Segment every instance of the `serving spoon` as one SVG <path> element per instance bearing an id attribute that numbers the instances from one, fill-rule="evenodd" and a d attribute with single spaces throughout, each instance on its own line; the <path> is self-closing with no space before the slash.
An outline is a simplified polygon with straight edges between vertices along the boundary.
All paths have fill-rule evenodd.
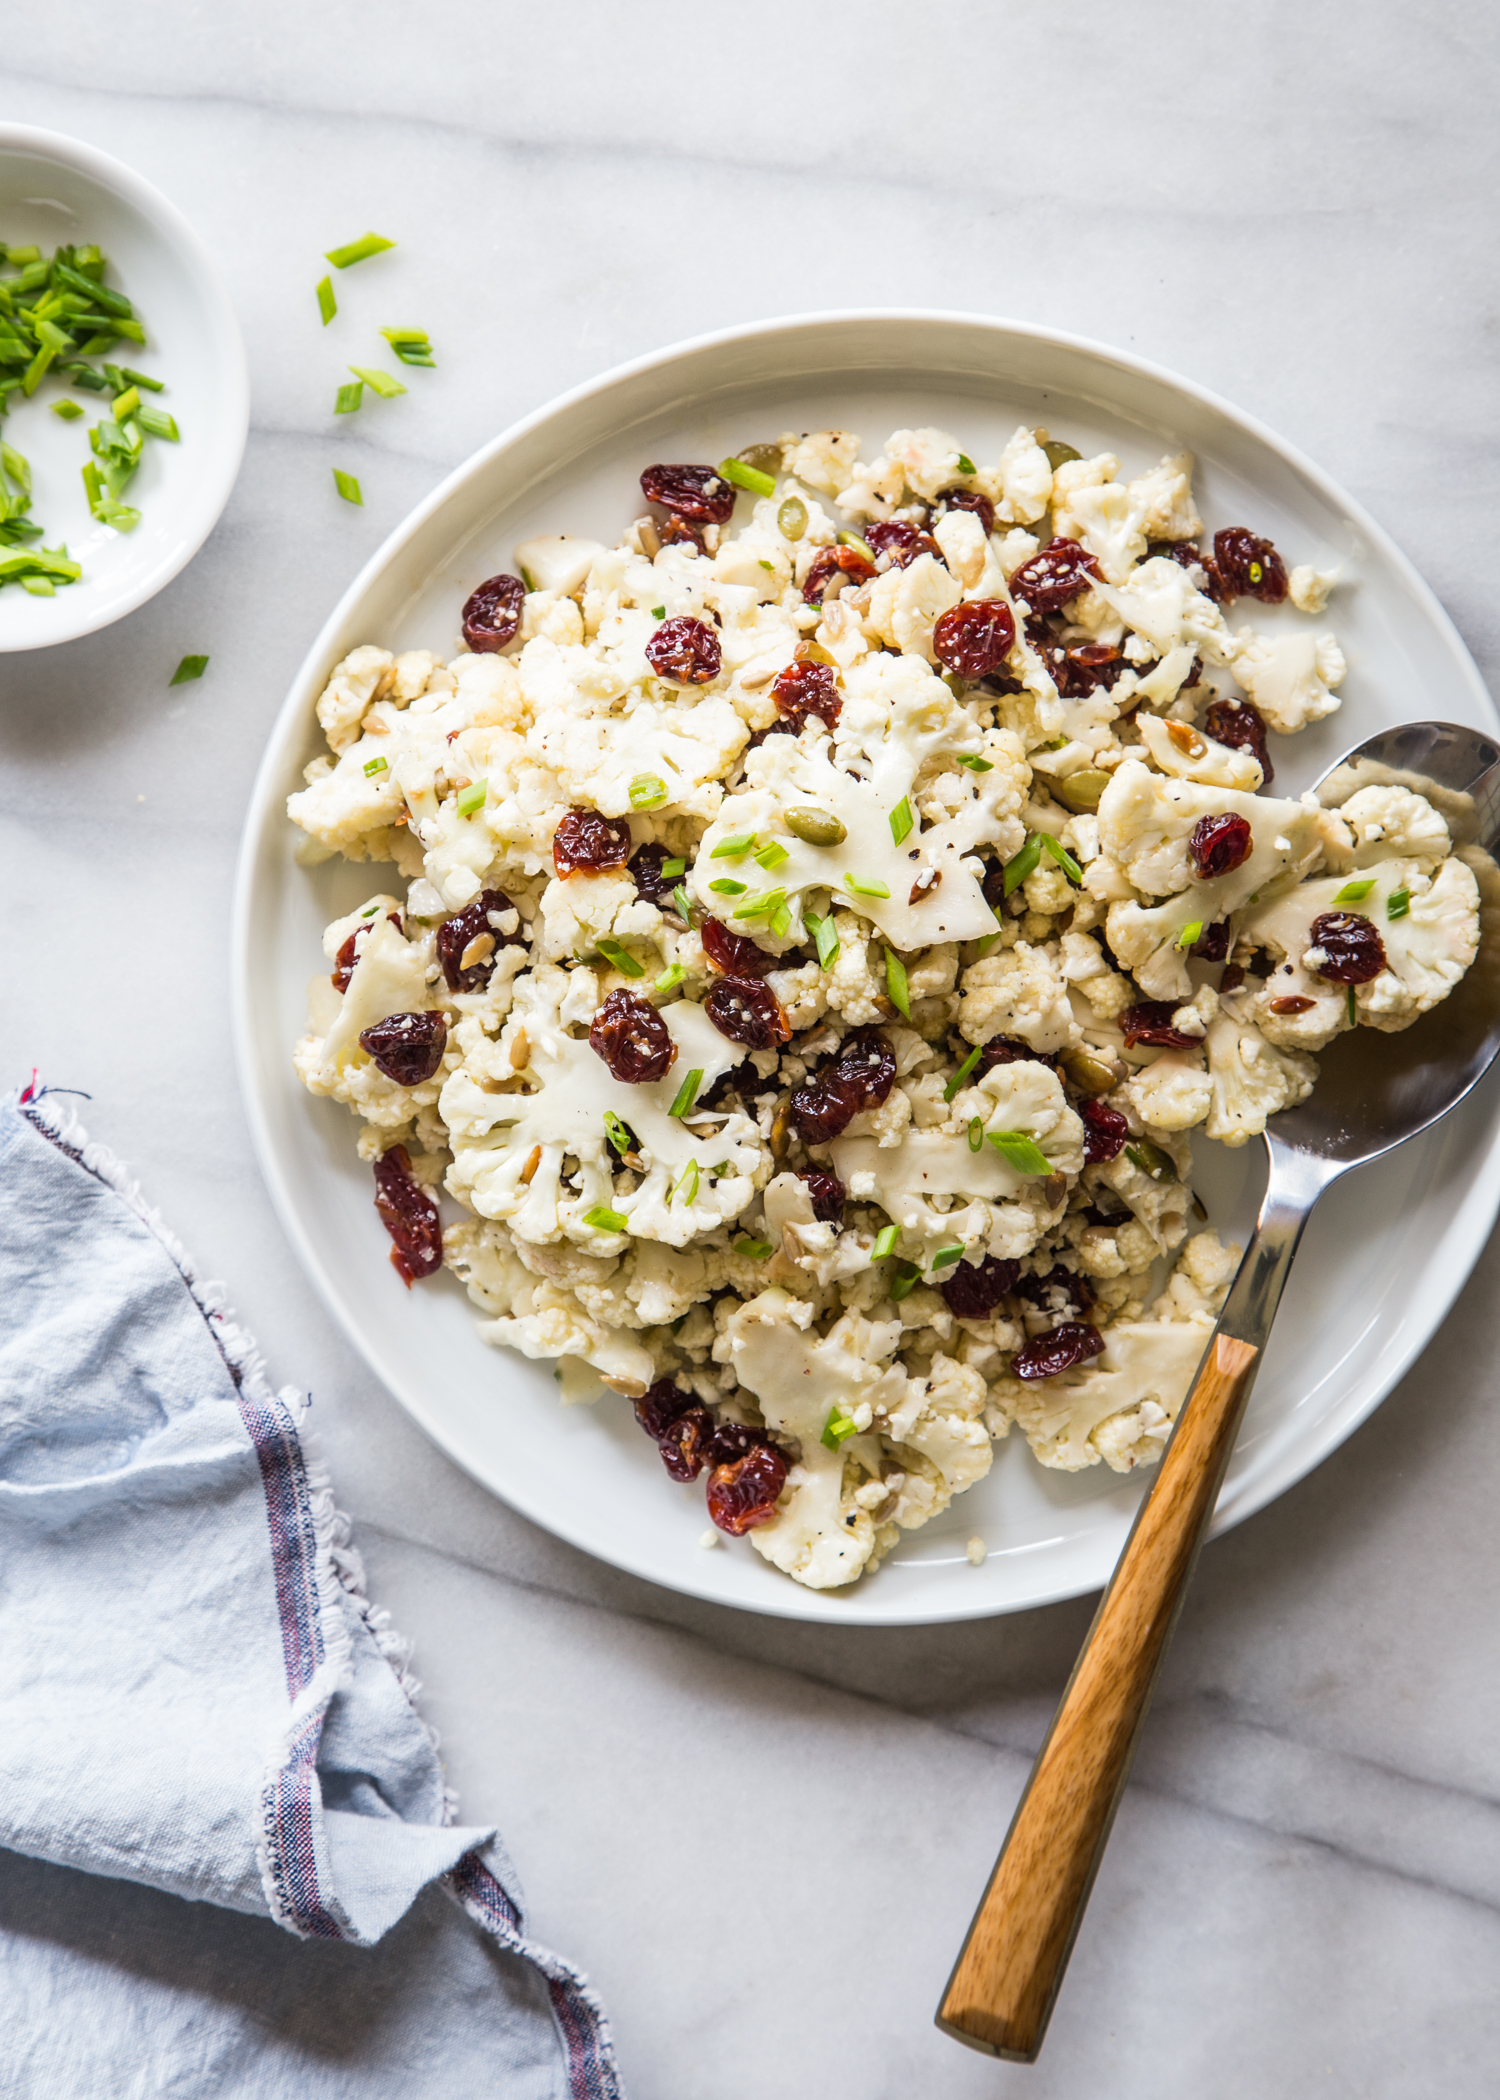
<path id="1" fill-rule="evenodd" d="M 1434 802 L 1480 886 L 1481 928 L 1478 958 L 1447 1000 L 1397 1035 L 1358 1027 L 1329 1046 L 1312 1096 L 1267 1122 L 1268 1184 L 1258 1220 L 1195 1379 L 1072 1673 L 938 2010 L 938 2027 L 981 2051 L 1012 2061 L 1035 2062 L 1124 1787 L 1163 1658 L 1212 1514 L 1295 1252 L 1313 1206 L 1335 1180 L 1427 1129 L 1468 1095 L 1500 1048 L 1500 744 L 1468 728 L 1426 721 L 1379 733 L 1350 753 L 1318 784 L 1319 800 L 1335 808 L 1359 788 L 1379 784 L 1407 785 Z"/>

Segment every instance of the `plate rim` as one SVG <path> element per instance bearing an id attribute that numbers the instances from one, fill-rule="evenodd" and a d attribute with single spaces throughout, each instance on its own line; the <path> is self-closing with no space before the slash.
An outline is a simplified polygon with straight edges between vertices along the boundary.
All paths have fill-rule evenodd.
<path id="1" fill-rule="evenodd" d="M 231 1001 L 236 1071 L 258 1165 L 283 1229 L 339 1329 L 391 1396 L 448 1458 L 483 1489 L 553 1536 L 643 1582 L 729 1610 L 820 1625 L 839 1625 L 839 1592 L 809 1592 L 789 1580 L 765 1596 L 730 1598 L 692 1580 L 690 1564 L 673 1580 L 636 1562 L 481 1476 L 438 1426 L 425 1402 L 404 1392 L 343 1301 L 302 1222 L 273 1142 L 250 1047 L 251 957 L 257 858 L 276 804 L 288 740 L 303 732 L 314 681 L 326 677 L 333 641 L 362 599 L 427 523 L 500 453 L 562 413 L 631 379 L 723 346 L 841 324 L 873 328 L 893 323 L 976 329 L 1095 359 L 1179 393 L 1257 440 L 1307 481 L 1397 569 L 1423 612 L 1445 638 L 1478 711 L 1500 734 L 1500 711 L 1453 619 L 1421 572 L 1381 524 L 1316 462 L 1255 415 L 1158 362 L 1078 334 L 999 316 L 924 307 L 860 307 L 809 311 L 742 323 L 692 336 L 616 364 L 521 416 L 459 463 L 396 525 L 358 571 L 314 637 L 271 724 L 251 788 L 237 858 L 231 906 Z M 1433 1311 L 1385 1352 L 1368 1396 L 1326 1417 L 1294 1462 L 1271 1465 L 1215 1514 L 1208 1536 L 1214 1539 L 1240 1524 L 1311 1474 L 1373 1414 L 1437 1334 L 1477 1262 L 1500 1212 L 1500 1176 L 1479 1173 L 1454 1216 L 1459 1255 L 1427 1300 Z M 1098 1592 L 1102 1584 L 1091 1580 L 1063 1584 L 1045 1597 L 883 1613 L 877 1596 L 842 1623 L 849 1629 L 958 1623 L 1034 1610 Z M 1500 1138 L 1492 1099 L 1486 1150 L 1493 1156 Z"/>

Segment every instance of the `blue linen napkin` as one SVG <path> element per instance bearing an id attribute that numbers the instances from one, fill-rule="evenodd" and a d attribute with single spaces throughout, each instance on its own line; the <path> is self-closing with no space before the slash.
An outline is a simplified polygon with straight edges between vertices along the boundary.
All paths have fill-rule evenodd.
<path id="1" fill-rule="evenodd" d="M 303 1395 L 269 1389 L 254 1349 L 108 1155 L 86 1140 L 56 1095 L 29 1089 L 0 1103 L 0 1846 L 14 1853 L 273 1921 L 298 1938 L 370 1948 L 439 1885 L 492 1944 L 485 1991 L 470 1974 L 445 2006 L 441 2045 L 402 2065 L 402 2093 L 475 2091 L 452 2073 L 477 2045 L 487 2089 L 523 2100 L 618 2100 L 619 2086 L 604 2012 L 577 1970 L 528 1938 L 514 1872 L 493 1829 L 454 1825 L 434 1739 L 414 1708 L 401 1644 L 364 1596 L 362 1571 L 326 1478 L 302 1437 Z M 7 2092 L 81 2092 L 100 2017 L 119 2018 L 120 1965 L 81 1987 L 58 1934 L 48 1972 L 45 1919 L 22 1944 L 0 1882 L 0 1972 L 24 1987 L 7 1990 L 0 2081 Z M 131 2074 L 94 2091 L 322 2093 L 320 2067 L 293 2038 L 278 2052 L 260 2020 L 254 2048 L 213 2045 L 200 1992 L 196 2015 L 135 2020 Z M 34 1901 L 77 1906 L 80 1875 L 36 1883 Z M 363 2091 L 339 2074 L 328 2092 Z"/>

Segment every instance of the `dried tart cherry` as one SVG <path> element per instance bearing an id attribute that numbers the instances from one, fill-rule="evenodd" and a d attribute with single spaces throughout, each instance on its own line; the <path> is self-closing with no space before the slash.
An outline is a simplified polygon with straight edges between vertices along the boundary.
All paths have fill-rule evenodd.
<path id="1" fill-rule="evenodd" d="M 763 976 L 778 966 L 779 957 L 761 948 L 752 938 L 733 933 L 714 917 L 706 915 L 698 925 L 699 937 L 712 966 L 726 976 L 740 978 Z"/>
<path id="2" fill-rule="evenodd" d="M 491 918 L 515 910 L 512 901 L 502 890 L 486 889 L 466 907 L 440 925 L 436 939 L 437 954 L 450 992 L 471 994 L 487 987 L 499 950 L 506 945 L 525 945 L 519 930 L 511 935 L 502 935 L 491 923 Z M 475 942 L 489 937 L 491 946 L 485 954 L 477 955 L 465 968 L 463 958 Z"/>
<path id="3" fill-rule="evenodd" d="M 1383 941 L 1374 923 L 1363 915 L 1343 912 L 1321 914 L 1311 923 L 1309 948 L 1322 952 L 1323 960 L 1315 965 L 1315 974 L 1327 981 L 1352 985 L 1370 982 L 1388 966 Z"/>
<path id="4" fill-rule="evenodd" d="M 1054 537 L 1041 551 L 1018 569 L 1009 580 L 1013 597 L 1023 600 L 1034 616 L 1058 611 L 1084 588 L 1089 578 L 1099 573 L 1097 559 L 1078 543 L 1065 537 Z"/>
<path id="5" fill-rule="evenodd" d="M 707 1486 L 707 1505 L 710 1518 L 719 1529 L 733 1536 L 741 1536 L 747 1531 L 774 1518 L 778 1501 L 786 1481 L 788 1468 L 785 1456 L 770 1443 L 760 1443 L 740 1457 L 714 1467 Z"/>
<path id="6" fill-rule="evenodd" d="M 632 848 L 629 827 L 624 821 L 605 818 L 599 811 L 575 807 L 568 810 L 558 823 L 552 845 L 552 855 L 557 875 L 566 877 L 576 872 L 600 872 L 626 867 Z"/>
<path id="7" fill-rule="evenodd" d="M 790 1098 L 791 1120 L 805 1144 L 825 1144 L 841 1134 L 856 1115 L 881 1105 L 889 1095 L 896 1073 L 895 1053 L 887 1037 L 878 1028 L 862 1028 L 845 1038 L 834 1060 L 803 1081 Z"/>
<path id="8" fill-rule="evenodd" d="M 470 649 L 477 653 L 493 653 L 503 650 L 515 637 L 519 629 L 526 588 L 521 578 L 501 573 L 482 582 L 464 603 L 461 619 L 462 634 Z"/>
<path id="9" fill-rule="evenodd" d="M 1233 872 L 1244 864 L 1253 850 L 1252 828 L 1247 818 L 1233 811 L 1200 817 L 1189 835 L 1188 852 L 1198 879 L 1206 881 L 1218 879 Z"/>
<path id="10" fill-rule="evenodd" d="M 978 679 L 1001 669 L 1013 644 L 1016 630 L 1014 617 L 1008 605 L 1000 598 L 964 601 L 942 613 L 933 632 L 933 650 L 939 661 L 949 670 L 966 679 Z"/>
<path id="11" fill-rule="evenodd" d="M 603 1059 L 614 1078 L 628 1084 L 652 1083 L 664 1077 L 677 1056 L 677 1047 L 661 1015 L 649 1003 L 627 990 L 617 989 L 609 993 L 595 1013 L 589 1032 L 590 1047 Z"/>
<path id="12" fill-rule="evenodd" d="M 754 1050 L 767 1050 L 790 1040 L 791 1026 L 771 987 L 756 978 L 724 976 L 715 980 L 703 1001 L 704 1011 L 721 1036 Z"/>
<path id="13" fill-rule="evenodd" d="M 1023 1381 L 1034 1381 L 1059 1375 L 1100 1354 L 1105 1347 L 1105 1338 L 1096 1327 L 1084 1322 L 1066 1321 L 1030 1341 L 1015 1355 L 1012 1365 L 1013 1374 Z"/>
<path id="14" fill-rule="evenodd" d="M 432 1078 L 440 1066 L 447 1040 L 447 1021 L 437 1009 L 392 1013 L 360 1033 L 359 1044 L 371 1057 L 379 1070 L 396 1084 L 413 1088 Z"/>
<path id="15" fill-rule="evenodd" d="M 725 523 L 731 517 L 736 499 L 735 487 L 721 476 L 714 466 L 703 464 L 653 464 L 640 475 L 640 486 L 648 501 L 659 505 L 681 518 L 698 523 Z"/>
<path id="16" fill-rule="evenodd" d="M 1250 752 L 1260 764 L 1264 775 L 1263 785 L 1269 786 L 1274 778 L 1274 768 L 1267 750 L 1267 727 L 1264 718 L 1254 704 L 1247 700 L 1235 701 L 1226 699 L 1214 702 L 1206 712 L 1203 723 L 1205 732 L 1221 744 Z"/>
<path id="17" fill-rule="evenodd" d="M 786 667 L 778 676 L 772 688 L 772 696 L 781 715 L 799 732 L 810 716 L 816 716 L 832 728 L 838 723 L 842 704 L 833 669 L 829 666 L 815 661 L 796 661 Z"/>
<path id="18" fill-rule="evenodd" d="M 1019 1271 L 1018 1262 L 986 1255 L 978 1265 L 961 1260 L 937 1286 L 950 1310 L 959 1318 L 978 1320 L 988 1318 L 1004 1297 L 1015 1287 Z"/>
<path id="19" fill-rule="evenodd" d="M 1283 561 L 1273 544 L 1242 527 L 1229 527 L 1215 533 L 1214 540 L 1214 569 L 1222 596 L 1228 599 L 1247 595 L 1269 604 L 1279 604 L 1287 598 L 1289 581 Z"/>
<path id="20" fill-rule="evenodd" d="M 391 1263 L 409 1287 L 417 1279 L 434 1273 L 442 1264 L 442 1236 L 438 1207 L 431 1195 L 412 1175 L 409 1156 L 404 1146 L 394 1146 L 382 1154 L 374 1163 L 376 1209 L 392 1240 Z"/>
<path id="21" fill-rule="evenodd" d="M 663 680 L 683 686 L 704 685 L 718 677 L 722 666 L 722 653 L 717 635 L 711 626 L 693 617 L 683 616 L 664 620 L 654 631 L 645 645 L 644 654 L 654 673 Z"/>

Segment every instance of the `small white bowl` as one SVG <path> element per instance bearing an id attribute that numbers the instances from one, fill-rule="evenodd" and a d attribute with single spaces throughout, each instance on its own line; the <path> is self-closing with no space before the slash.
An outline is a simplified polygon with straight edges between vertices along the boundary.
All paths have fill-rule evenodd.
<path id="1" fill-rule="evenodd" d="M 121 340 L 106 356 L 162 378 L 166 391 L 152 398 L 173 414 L 182 436 L 179 444 L 152 439 L 125 498 L 142 516 L 128 535 L 92 520 L 81 473 L 90 458 L 87 430 L 110 409 L 108 396 L 85 392 L 47 375 L 30 401 L 17 391 L 1 428 L 6 442 L 30 461 L 33 479 L 32 517 L 44 528 L 41 546 L 65 545 L 85 574 L 50 598 L 32 596 L 15 583 L 0 589 L 0 653 L 55 645 L 109 625 L 151 598 L 183 568 L 217 522 L 236 479 L 248 431 L 249 387 L 243 342 L 222 279 L 204 243 L 176 208 L 126 166 L 78 140 L 37 128 L 0 124 L 0 241 L 38 245 L 47 257 L 59 243 L 96 244 L 113 265 L 109 282 L 130 298 L 148 333 L 145 348 Z M 51 403 L 66 396 L 84 407 L 85 418 L 67 421 L 51 413 Z"/>

